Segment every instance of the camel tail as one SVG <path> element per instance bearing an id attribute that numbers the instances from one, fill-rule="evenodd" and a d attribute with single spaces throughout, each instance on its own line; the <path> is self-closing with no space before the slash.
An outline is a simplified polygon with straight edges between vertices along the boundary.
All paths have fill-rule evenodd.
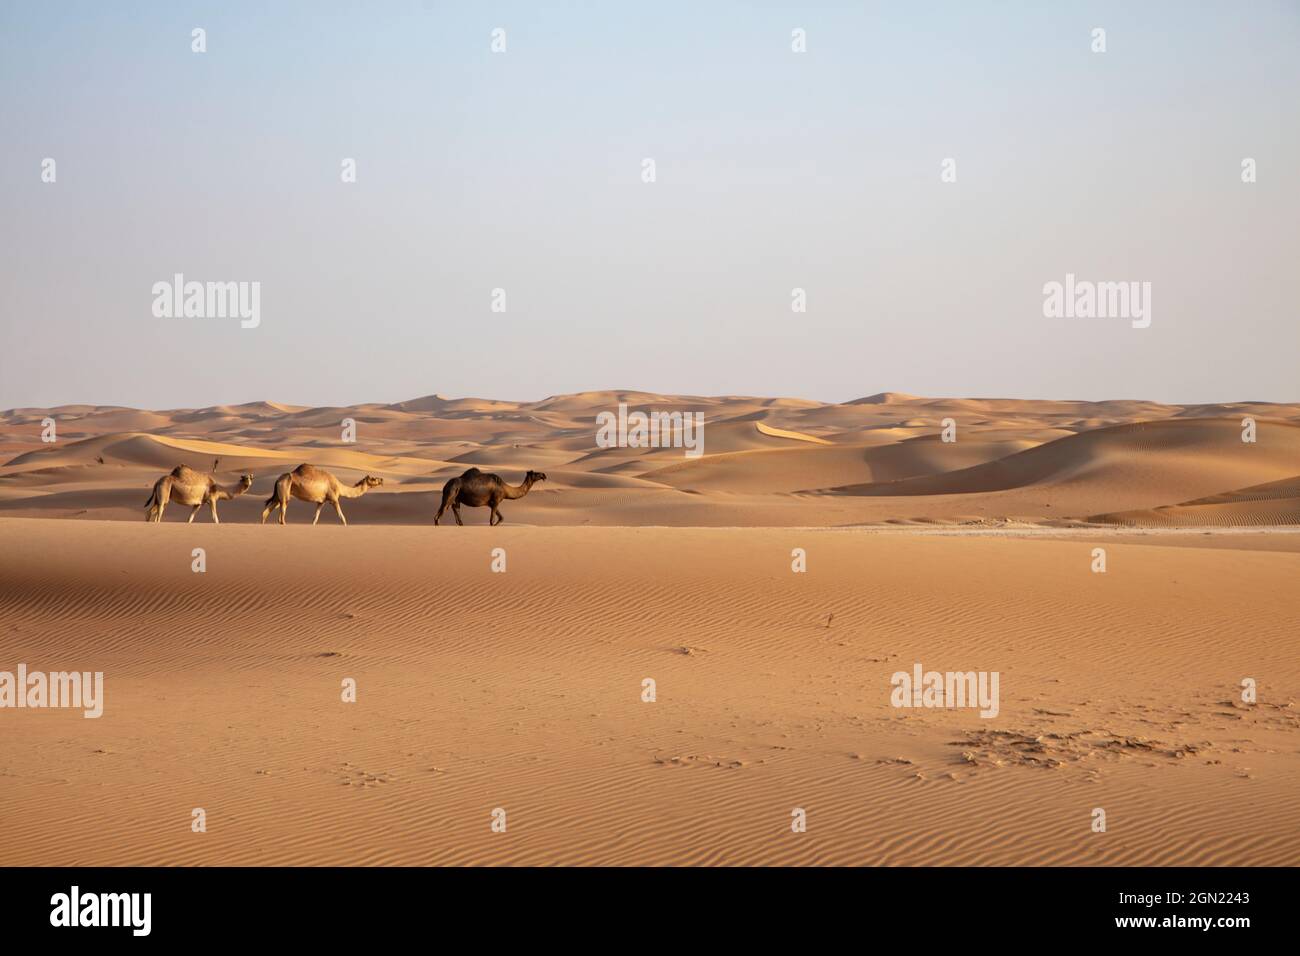
<path id="1" fill-rule="evenodd" d="M 163 487 L 166 477 L 158 480 L 154 485 L 149 498 L 144 505 L 146 512 L 146 521 L 151 521 L 160 516 L 161 509 L 163 505 Z"/>
<path id="2" fill-rule="evenodd" d="M 438 524 L 448 508 L 453 502 L 461 486 L 461 477 L 456 477 L 451 479 L 445 483 L 442 494 L 441 504 L 435 517 L 434 525 Z"/>
<path id="3" fill-rule="evenodd" d="M 273 485 L 270 497 L 264 502 L 264 506 L 268 508 L 279 500 L 280 488 L 281 484 L 287 476 L 281 475 Z"/>
<path id="4" fill-rule="evenodd" d="M 446 509 L 453 501 L 458 493 L 462 483 L 460 478 L 453 478 L 444 485 L 440 513 Z"/>
<path id="5" fill-rule="evenodd" d="M 285 509 L 291 495 L 292 481 L 292 473 L 285 473 L 274 484 L 271 496 L 265 501 L 262 517 L 263 524 L 273 509 L 277 504 L 281 509 L 281 523 L 283 523 Z"/>

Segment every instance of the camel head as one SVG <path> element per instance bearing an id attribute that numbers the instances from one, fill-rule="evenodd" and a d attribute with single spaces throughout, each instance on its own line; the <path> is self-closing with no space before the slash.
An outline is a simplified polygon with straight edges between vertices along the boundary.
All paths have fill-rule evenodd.
<path id="1" fill-rule="evenodd" d="M 545 473 L 530 470 L 526 472 L 525 482 L 530 485 L 537 482 L 546 480 L 547 478 Z"/>
<path id="2" fill-rule="evenodd" d="M 239 486 L 241 491 L 245 491 L 253 484 L 254 476 L 250 474 L 245 474 L 240 477 Z"/>
<path id="3" fill-rule="evenodd" d="M 362 479 L 362 483 L 368 488 L 378 487 L 383 485 L 383 478 L 367 475 Z"/>

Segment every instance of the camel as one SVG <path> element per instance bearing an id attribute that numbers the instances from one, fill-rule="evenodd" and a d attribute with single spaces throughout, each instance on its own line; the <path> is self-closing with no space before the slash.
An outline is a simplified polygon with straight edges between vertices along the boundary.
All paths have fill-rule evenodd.
<path id="1" fill-rule="evenodd" d="M 317 505 L 312 525 L 317 524 L 321 510 L 327 501 L 332 504 L 342 524 L 348 525 L 338 499 L 361 497 L 368 489 L 383 485 L 383 478 L 366 475 L 353 486 L 345 486 L 334 476 L 323 469 L 304 463 L 278 479 L 271 497 L 267 499 L 261 520 L 264 525 L 269 515 L 277 506 L 280 510 L 278 523 L 285 525 L 287 506 L 291 497 Z"/>
<path id="2" fill-rule="evenodd" d="M 161 523 L 166 505 L 174 499 L 178 504 L 192 506 L 192 511 L 187 523 L 192 523 L 200 507 L 207 502 L 210 506 L 214 523 L 219 523 L 217 501 L 233 499 L 246 492 L 252 484 L 253 476 L 248 474 L 242 475 L 238 484 L 229 486 L 220 486 L 212 475 L 197 472 L 182 464 L 156 482 L 151 495 L 145 506 L 147 510 L 146 521 Z M 213 462 L 212 471 L 216 471 L 220 458 Z"/>
<path id="3" fill-rule="evenodd" d="M 463 525 L 460 510 L 461 505 L 473 507 L 488 506 L 490 510 L 489 519 L 490 526 L 495 526 L 504 520 L 497 507 L 502 500 L 523 498 L 535 482 L 546 480 L 545 473 L 528 470 L 520 486 L 509 486 L 497 474 L 485 473 L 472 467 L 459 476 L 451 479 L 444 486 L 441 505 L 434 520 L 435 527 L 450 505 L 458 525 Z"/>

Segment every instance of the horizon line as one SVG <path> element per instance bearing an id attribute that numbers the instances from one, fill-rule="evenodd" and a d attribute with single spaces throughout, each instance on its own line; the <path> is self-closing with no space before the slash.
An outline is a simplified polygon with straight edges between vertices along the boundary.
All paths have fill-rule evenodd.
<path id="1" fill-rule="evenodd" d="M 1282 406 L 1300 404 L 1300 398 L 1291 402 L 1245 399 L 1225 401 L 1194 401 L 1170 402 L 1144 398 L 1123 397 L 1092 399 L 964 395 L 927 396 L 892 390 L 881 391 L 838 402 L 787 394 L 762 395 L 737 393 L 709 395 L 705 394 L 660 392 L 638 388 L 605 388 L 555 393 L 536 399 L 505 399 L 474 395 L 453 397 L 434 392 L 392 402 L 368 401 L 345 404 L 306 404 L 266 398 L 191 406 L 145 406 L 87 402 L 66 402 L 56 405 L 17 405 L 0 410 L 0 415 L 37 410 L 55 412 L 61 409 L 82 407 L 99 410 L 116 409 L 132 411 L 200 411 L 221 407 L 237 408 L 255 405 L 281 405 L 298 410 L 376 406 L 388 408 L 429 400 L 449 403 L 479 401 L 522 406 L 537 405 L 550 401 L 590 394 L 606 394 L 616 398 L 633 393 L 659 399 L 688 401 L 765 400 L 790 400 L 815 403 L 821 406 L 843 406 L 859 404 L 890 404 L 893 398 L 897 403 L 959 401 L 1041 403 L 1095 405 L 1124 402 L 1158 405 L 1168 407 L 1256 405 Z"/>

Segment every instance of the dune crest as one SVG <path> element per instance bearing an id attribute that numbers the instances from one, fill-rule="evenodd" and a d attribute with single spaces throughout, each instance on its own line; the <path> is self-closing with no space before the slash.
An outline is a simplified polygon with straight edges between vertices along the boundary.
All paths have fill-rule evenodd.
<path id="1" fill-rule="evenodd" d="M 547 487 L 512 511 L 512 519 L 528 524 L 727 526 L 820 526 L 920 522 L 1018 521 L 1023 524 L 1094 523 L 1144 527 L 1297 523 L 1294 487 L 1280 484 L 1266 505 L 1209 499 L 1293 477 L 1300 457 L 1300 405 L 1242 403 L 1176 406 L 1136 400 L 1082 401 L 938 398 L 886 391 L 841 404 L 786 397 L 688 396 L 612 388 L 550 397 L 533 402 L 451 397 L 438 393 L 396 403 L 311 408 L 265 401 L 201 408 L 154 411 L 90 405 L 14 409 L 0 414 L 0 515 L 135 520 L 136 504 L 162 470 L 221 458 L 226 483 L 244 471 L 257 476 L 251 494 L 222 508 L 230 522 L 256 520 L 255 498 L 270 495 L 272 477 L 306 462 L 330 469 L 349 485 L 368 473 L 386 480 L 385 487 L 353 506 L 359 523 L 430 524 L 443 483 L 469 467 L 482 467 L 517 483 L 530 468 L 551 475 Z M 702 456 L 688 458 L 681 447 L 599 447 L 596 417 L 622 405 L 632 410 L 702 414 L 705 424 Z M 1241 442 L 1241 421 L 1249 415 L 1257 419 L 1258 441 Z M 41 442 L 42 420 L 56 420 L 58 441 Z M 954 423 L 956 442 L 941 441 L 945 421 Z"/>

